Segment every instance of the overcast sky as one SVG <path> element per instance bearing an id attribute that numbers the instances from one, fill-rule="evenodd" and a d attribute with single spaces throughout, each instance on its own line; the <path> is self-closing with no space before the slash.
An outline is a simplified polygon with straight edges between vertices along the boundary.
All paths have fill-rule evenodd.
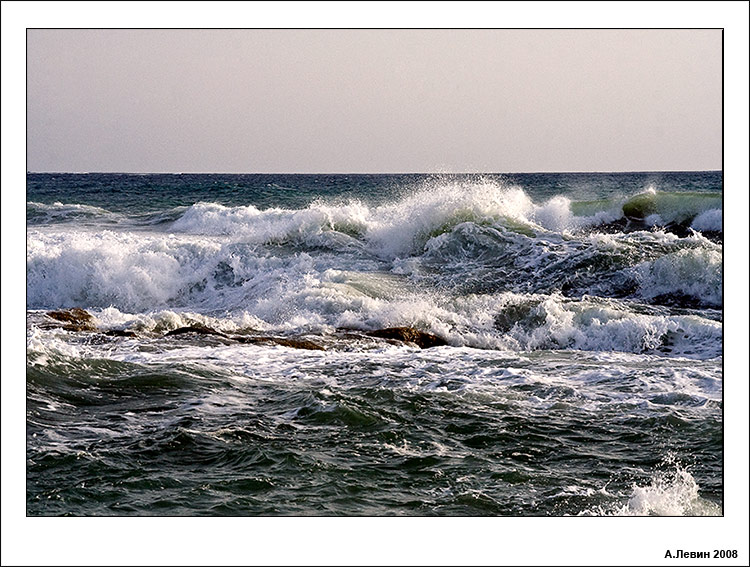
<path id="1" fill-rule="evenodd" d="M 31 171 L 208 172 L 461 172 L 705 170 L 721 169 L 722 53 L 721 30 L 29 30 L 27 34 L 27 169 Z"/>

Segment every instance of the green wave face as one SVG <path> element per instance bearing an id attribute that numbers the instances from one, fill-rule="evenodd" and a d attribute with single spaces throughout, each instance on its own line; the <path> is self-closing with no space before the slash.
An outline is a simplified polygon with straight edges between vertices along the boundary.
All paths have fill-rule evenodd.
<path id="1" fill-rule="evenodd" d="M 678 193 L 657 192 L 639 194 L 627 200 L 622 207 L 623 214 L 628 218 L 637 219 L 643 219 L 654 214 L 659 214 L 666 222 L 676 222 L 680 223 L 688 220 L 707 210 L 722 208 L 722 195 L 718 193 L 702 193 L 692 192 Z"/>
<path id="2" fill-rule="evenodd" d="M 619 201 L 615 198 L 604 199 L 581 201 L 572 201 L 570 204 L 570 209 L 573 214 L 577 216 L 592 216 L 600 212 L 610 211 L 610 210 L 619 208 Z"/>

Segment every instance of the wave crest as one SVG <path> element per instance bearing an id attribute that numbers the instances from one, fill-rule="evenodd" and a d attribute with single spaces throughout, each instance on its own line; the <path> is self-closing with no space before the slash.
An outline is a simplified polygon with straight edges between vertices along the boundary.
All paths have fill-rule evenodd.
<path id="1" fill-rule="evenodd" d="M 382 257 L 394 258 L 421 254 L 430 239 L 449 232 L 462 223 L 470 222 L 480 226 L 496 226 L 531 236 L 541 231 L 565 232 L 592 228 L 619 222 L 618 229 L 636 229 L 691 221 L 694 230 L 721 231 L 721 195 L 712 194 L 647 192 L 628 198 L 613 198 L 601 201 L 573 202 L 562 196 L 555 196 L 542 203 L 535 203 L 522 188 L 491 180 L 464 182 L 444 182 L 426 187 L 393 203 L 373 207 L 359 201 L 334 204 L 316 202 L 303 209 L 293 210 L 274 208 L 261 210 L 252 205 L 232 207 L 211 203 L 198 203 L 190 207 L 172 225 L 172 231 L 189 234 L 212 235 L 234 235 L 256 243 L 284 243 L 292 241 L 310 244 L 323 232 L 336 231 L 368 243 L 372 250 Z"/>

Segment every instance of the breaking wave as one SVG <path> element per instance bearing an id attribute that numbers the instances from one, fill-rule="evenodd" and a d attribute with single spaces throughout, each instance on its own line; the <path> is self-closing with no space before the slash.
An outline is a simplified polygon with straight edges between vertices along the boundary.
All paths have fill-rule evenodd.
<path id="1" fill-rule="evenodd" d="M 694 218 L 693 224 L 715 227 L 716 195 L 646 193 L 624 201 L 574 202 L 558 196 L 536 205 L 521 188 L 487 181 L 461 185 L 444 185 L 376 207 L 357 201 L 336 204 L 317 202 L 298 210 L 200 203 L 139 217 L 130 230 L 72 230 L 56 224 L 27 230 L 27 308 L 44 309 L 76 306 L 99 310 L 111 308 L 135 314 L 169 311 L 204 314 L 232 320 L 249 319 L 266 328 L 327 332 L 340 327 L 370 329 L 384 326 L 411 325 L 439 334 L 453 344 L 486 348 L 612 350 L 631 352 L 673 352 L 693 356 L 716 356 L 721 344 L 721 323 L 692 313 L 669 314 L 658 306 L 722 308 L 722 246 L 692 230 L 682 238 L 666 230 L 592 231 L 591 227 L 614 222 L 619 214 L 658 214 L 674 220 Z M 33 209 L 64 215 L 109 215 L 101 208 L 70 205 L 31 205 Z M 634 308 L 635 302 L 645 301 L 655 308 Z"/>
<path id="2" fill-rule="evenodd" d="M 316 202 L 304 209 L 290 210 L 275 208 L 261 210 L 253 206 L 229 207 L 212 203 L 198 203 L 190 207 L 171 227 L 176 232 L 207 235 L 241 235 L 254 242 L 285 242 L 332 230 L 367 240 L 382 253 L 388 256 L 402 256 L 421 252 L 424 245 L 430 238 L 449 231 L 461 223 L 469 222 L 482 226 L 497 226 L 527 234 L 543 231 L 563 232 L 603 225 L 620 220 L 641 221 L 632 223 L 631 229 L 693 221 L 695 230 L 721 231 L 722 195 L 693 193 L 676 194 L 651 191 L 633 197 L 587 202 L 572 202 L 565 196 L 556 196 L 540 204 L 536 203 L 519 187 L 487 181 L 468 184 L 447 184 L 417 192 L 396 202 L 375 207 L 356 200 L 341 204 Z"/>

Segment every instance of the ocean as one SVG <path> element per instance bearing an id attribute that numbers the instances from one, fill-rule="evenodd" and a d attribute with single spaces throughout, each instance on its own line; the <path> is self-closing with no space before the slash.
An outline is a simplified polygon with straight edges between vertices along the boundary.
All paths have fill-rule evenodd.
<path id="1" fill-rule="evenodd" d="M 723 514 L 723 205 L 721 172 L 330 175 L 128 174 L 27 174 L 26 504 L 29 516 L 204 516 L 678 516 Z"/>

